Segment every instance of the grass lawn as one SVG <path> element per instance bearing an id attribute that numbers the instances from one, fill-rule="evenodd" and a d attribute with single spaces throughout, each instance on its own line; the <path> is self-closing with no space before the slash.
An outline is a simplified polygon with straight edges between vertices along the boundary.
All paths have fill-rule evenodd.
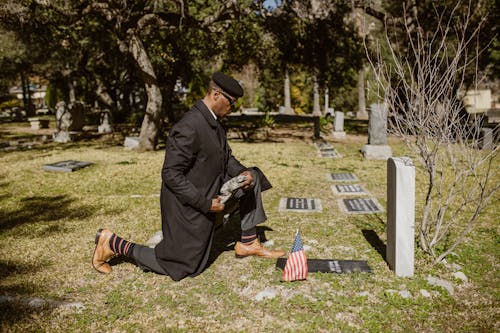
<path id="1" fill-rule="evenodd" d="M 310 138 L 250 143 L 231 140 L 232 152 L 246 166 L 259 165 L 275 187 L 264 193 L 264 203 L 269 220 L 258 229 L 275 247 L 290 251 L 296 229 L 300 229 L 308 258 L 367 260 L 374 273 L 332 274 L 311 273 L 306 282 L 280 283 L 281 272 L 275 268 L 275 261 L 255 258 L 235 259 L 233 249 L 234 241 L 238 236 L 238 228 L 231 225 L 217 232 L 211 264 L 202 275 L 176 282 L 167 277 L 141 271 L 133 265 L 116 259 L 112 275 L 100 275 L 90 265 L 96 229 L 106 226 L 121 236 L 144 244 L 161 226 L 159 205 L 160 171 L 164 156 L 164 151 L 136 153 L 98 141 L 64 145 L 44 144 L 30 149 L 0 153 L 0 331 L 94 332 L 101 331 L 126 332 L 388 332 L 491 332 L 500 331 L 499 248 L 498 197 L 481 217 L 479 223 L 464 245 L 447 259 L 448 265 L 431 266 L 418 248 L 415 255 L 416 269 L 414 278 L 397 278 L 383 259 L 383 245 L 386 241 L 386 214 L 352 216 L 341 213 L 326 173 L 353 172 L 361 183 L 385 208 L 386 200 L 386 161 L 363 160 L 360 150 L 367 136 L 349 135 L 346 140 L 335 142 L 326 137 L 343 157 L 338 159 L 319 158 Z M 322 199 L 323 212 L 310 214 L 278 212 L 281 197 L 305 197 Z M 41 169 L 42 165 L 65 160 L 91 161 L 93 166 L 71 173 L 48 172 Z M 451 282 L 454 288 L 453 296 L 441 287 L 428 285 L 429 275 Z M 421 215 L 423 173 L 417 171 L 417 220 Z M 394 140 L 389 140 L 394 156 L 406 155 L 403 145 Z M 457 270 L 464 273 L 469 281 L 462 281 L 452 274 Z M 269 291 L 275 297 L 261 299 L 256 296 L 263 291 Z M 367 233 L 375 237 L 376 242 L 367 240 Z M 405 298 L 400 291 L 409 292 L 410 297 Z"/>

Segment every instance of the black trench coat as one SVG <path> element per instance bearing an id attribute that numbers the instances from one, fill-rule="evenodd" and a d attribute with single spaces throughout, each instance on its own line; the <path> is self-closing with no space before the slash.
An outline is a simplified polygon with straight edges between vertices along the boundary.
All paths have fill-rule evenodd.
<path id="1" fill-rule="evenodd" d="M 211 205 L 211 199 L 216 197 L 224 181 L 236 176 L 247 168 L 233 157 L 230 147 L 227 143 L 225 131 L 215 119 L 203 102 L 199 100 L 171 129 L 167 142 L 165 160 L 162 170 L 161 207 L 163 240 L 156 246 L 155 253 L 159 264 L 173 280 L 180 280 L 187 276 L 195 276 L 201 273 L 207 262 L 213 238 L 215 215 L 209 212 Z"/>

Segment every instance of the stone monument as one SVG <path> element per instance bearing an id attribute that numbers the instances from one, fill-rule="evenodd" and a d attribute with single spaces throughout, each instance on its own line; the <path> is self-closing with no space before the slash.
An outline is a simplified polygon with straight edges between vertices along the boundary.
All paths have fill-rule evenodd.
<path id="1" fill-rule="evenodd" d="M 357 113 L 356 111 L 356 117 L 357 119 L 361 119 L 365 120 L 370 118 L 366 110 L 365 95 L 364 79 L 365 77 L 364 72 L 364 68 L 363 68 L 359 70 L 358 75 L 358 93 L 359 109 Z"/>
<path id="2" fill-rule="evenodd" d="M 284 84 L 284 98 L 285 96 L 284 107 L 281 113 L 294 115 L 296 113 L 295 112 L 291 106 L 290 84 L 290 82 L 288 72 L 286 72 Z"/>
<path id="3" fill-rule="evenodd" d="M 368 159 L 379 159 L 386 160 L 392 156 L 392 150 L 387 144 L 387 107 L 383 104 L 371 104 L 370 109 L 368 137 L 369 143 L 362 148 L 363 155 Z"/>
<path id="4" fill-rule="evenodd" d="M 328 114 L 329 104 L 329 90 L 327 87 L 325 90 L 325 97 L 324 110 L 324 114 L 322 115 L 326 116 Z"/>
<path id="5" fill-rule="evenodd" d="M 104 109 L 100 114 L 100 124 L 98 127 L 98 133 L 102 134 L 106 134 L 114 132 L 113 131 L 113 129 L 111 125 L 111 113 L 109 109 Z"/>
<path id="6" fill-rule="evenodd" d="M 414 235 L 415 213 L 415 168 L 410 158 L 406 157 L 396 157 L 387 159 L 387 261 L 390 268 L 394 271 L 397 276 L 406 277 L 411 277 L 414 273 Z"/>
<path id="7" fill-rule="evenodd" d="M 81 131 L 84 125 L 85 116 L 84 111 L 85 109 L 83 103 L 77 101 L 66 104 L 64 101 L 61 101 L 56 104 L 56 131 L 54 134 L 54 141 L 57 142 L 64 143 L 72 141 L 72 132 Z"/>
<path id="8" fill-rule="evenodd" d="M 316 79 L 314 80 L 313 89 L 313 110 L 312 115 L 315 116 L 321 116 L 322 114 L 320 108 L 320 102 L 319 85 Z"/>
<path id="9" fill-rule="evenodd" d="M 126 150 L 131 150 L 136 149 L 139 147 L 140 139 L 139 137 L 133 136 L 128 136 L 130 137 L 126 137 L 124 141 L 124 146 Z"/>
<path id="10" fill-rule="evenodd" d="M 344 113 L 339 111 L 335 112 L 334 124 L 334 128 L 332 132 L 332 135 L 334 139 L 342 139 L 346 138 L 346 134 L 344 130 Z"/>
<path id="11" fill-rule="evenodd" d="M 489 128 L 481 128 L 480 138 L 479 143 L 479 149 L 488 150 L 494 149 L 493 148 L 493 129 Z"/>
<path id="12" fill-rule="evenodd" d="M 33 118 L 28 118 L 28 120 L 30 123 L 31 129 L 35 130 L 39 130 L 44 128 L 48 128 L 49 126 L 49 120 L 47 119 L 43 119 L 36 117 L 31 117 Z"/>
<path id="13" fill-rule="evenodd" d="M 56 104 L 56 131 L 53 138 L 55 142 L 65 143 L 71 141 L 70 133 L 69 132 L 69 128 L 71 124 L 71 116 L 68 110 L 64 101 L 61 101 Z"/>

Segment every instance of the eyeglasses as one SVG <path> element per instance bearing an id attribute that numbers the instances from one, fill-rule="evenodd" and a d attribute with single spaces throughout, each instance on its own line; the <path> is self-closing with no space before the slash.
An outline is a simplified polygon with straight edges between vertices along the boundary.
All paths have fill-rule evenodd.
<path id="1" fill-rule="evenodd" d="M 228 95 L 222 91 L 218 90 L 215 91 L 217 91 L 227 99 L 231 108 L 234 107 L 235 103 L 236 103 L 237 99 L 230 98 L 232 97 Z"/>

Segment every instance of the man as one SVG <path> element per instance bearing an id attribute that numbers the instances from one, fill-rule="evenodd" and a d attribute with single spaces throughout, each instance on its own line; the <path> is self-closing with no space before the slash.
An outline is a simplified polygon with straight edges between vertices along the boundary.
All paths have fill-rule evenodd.
<path id="1" fill-rule="evenodd" d="M 239 97 L 243 96 L 243 89 L 235 79 L 220 72 L 215 72 L 212 77 L 206 96 L 195 104 L 170 131 L 167 141 L 165 160 L 162 170 L 161 207 L 163 240 L 153 249 L 123 239 L 106 229 L 98 229 L 95 240 L 96 245 L 92 261 L 93 267 L 101 273 L 110 273 L 112 269 L 107 260 L 117 254 L 123 255 L 133 258 L 140 268 L 171 276 L 173 280 L 179 281 L 187 276 L 195 276 L 201 273 L 207 264 L 215 227 L 216 216 L 227 212 L 228 208 L 218 195 L 223 183 L 240 174 L 246 178 L 232 200 L 238 200 L 240 210 L 242 234 L 241 241 L 236 243 L 235 248 L 236 257 L 257 256 L 267 258 L 277 258 L 284 255 L 284 251 L 267 249 L 258 240 L 255 226 L 267 219 L 262 204 L 261 191 L 272 187 L 258 168 L 247 169 L 233 155 L 226 138 L 226 133 L 218 121 L 231 112 L 232 108 Z"/>

